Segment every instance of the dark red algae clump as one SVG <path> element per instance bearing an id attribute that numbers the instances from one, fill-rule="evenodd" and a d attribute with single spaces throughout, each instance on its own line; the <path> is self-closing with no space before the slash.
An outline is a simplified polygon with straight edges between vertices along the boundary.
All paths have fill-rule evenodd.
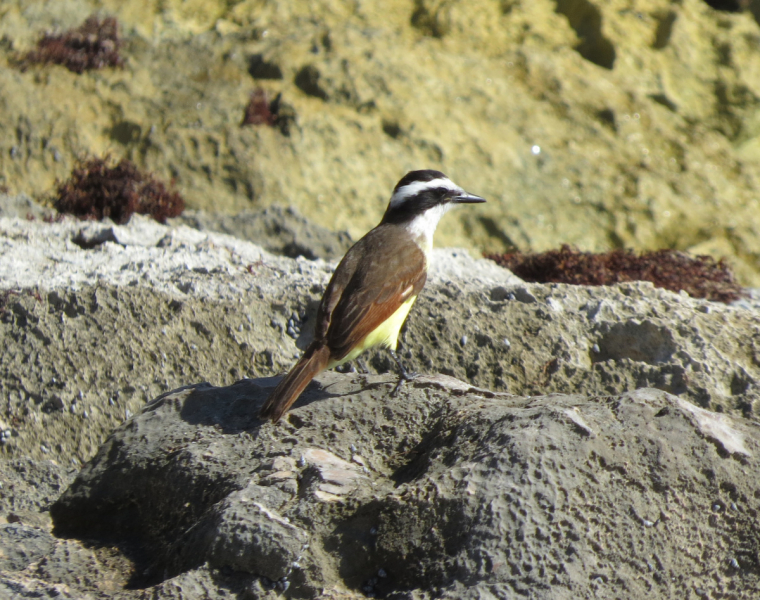
<path id="1" fill-rule="evenodd" d="M 63 182 L 58 182 L 54 196 L 54 205 L 59 212 L 71 214 L 81 219 L 99 220 L 107 217 L 120 224 L 127 223 L 134 212 L 151 215 L 156 221 L 163 223 L 170 217 L 176 217 L 183 212 L 185 205 L 184 200 L 178 192 L 167 190 L 164 184 L 151 176 L 141 173 L 131 161 L 124 159 L 114 166 L 110 166 L 108 157 L 80 160 L 75 166 L 69 179 Z"/>
<path id="2" fill-rule="evenodd" d="M 253 125 L 257 126 L 264 125 L 277 128 L 284 136 L 289 136 L 296 119 L 296 114 L 294 108 L 282 101 L 282 94 L 278 93 L 271 101 L 269 94 L 261 88 L 257 88 L 251 94 L 248 103 L 245 107 L 241 127 Z"/>
<path id="3" fill-rule="evenodd" d="M 527 253 L 487 254 L 485 257 L 510 270 L 525 281 L 543 283 L 562 283 L 578 285 L 610 285 L 616 283 L 634 281 L 649 281 L 657 287 L 676 292 L 683 290 L 693 297 L 728 303 L 747 296 L 746 292 L 736 281 L 733 274 L 723 259 L 717 262 L 710 256 L 692 256 L 673 250 L 659 250 L 638 254 L 632 251 L 619 249 L 604 253 L 589 253 L 576 250 L 564 244 L 559 250 L 553 250 L 542 253 Z"/>
<path id="4" fill-rule="evenodd" d="M 59 64 L 76 73 L 80 74 L 87 70 L 100 69 L 104 67 L 123 67 L 123 60 L 119 54 L 121 43 L 118 33 L 118 20 L 113 17 L 100 18 L 92 14 L 80 27 L 57 34 L 47 33 L 38 41 L 36 50 L 30 51 L 20 61 L 21 68 L 25 69 L 32 64 Z"/>
<path id="5" fill-rule="evenodd" d="M 252 125 L 263 125 L 274 126 L 277 121 L 276 106 L 278 98 L 274 102 L 270 102 L 268 95 L 265 90 L 258 88 L 251 93 L 249 102 L 244 111 L 244 115 L 241 126 Z"/>

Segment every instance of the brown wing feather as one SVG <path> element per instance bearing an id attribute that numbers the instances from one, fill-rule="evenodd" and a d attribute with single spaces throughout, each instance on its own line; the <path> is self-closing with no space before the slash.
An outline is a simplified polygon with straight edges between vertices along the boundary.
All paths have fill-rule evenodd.
<path id="1" fill-rule="evenodd" d="M 372 230 L 350 248 L 336 269 L 323 295 L 318 311 L 315 332 L 315 339 L 325 342 L 334 309 L 340 300 L 347 286 L 355 274 L 356 268 L 366 250 L 366 238 L 375 230 Z"/>
<path id="2" fill-rule="evenodd" d="M 326 323 L 325 340 L 331 351 L 331 358 L 340 360 L 365 337 L 391 316 L 408 298 L 417 295 L 424 286 L 426 279 L 425 255 L 410 237 L 407 244 L 399 244 L 398 229 L 393 230 L 381 225 L 370 232 L 349 251 L 336 272 L 320 307 L 322 322 Z M 356 266 L 360 260 L 365 267 L 357 273 Z"/>

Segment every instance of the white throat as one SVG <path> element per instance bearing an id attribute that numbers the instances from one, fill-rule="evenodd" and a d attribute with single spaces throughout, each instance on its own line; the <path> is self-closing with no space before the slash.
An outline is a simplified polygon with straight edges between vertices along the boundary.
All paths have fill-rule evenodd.
<path id="1" fill-rule="evenodd" d="M 427 258 L 432 250 L 433 244 L 433 236 L 438 223 L 443 215 L 454 205 L 450 203 L 445 203 L 433 207 L 421 214 L 417 216 L 404 227 L 410 234 L 423 251 Z"/>

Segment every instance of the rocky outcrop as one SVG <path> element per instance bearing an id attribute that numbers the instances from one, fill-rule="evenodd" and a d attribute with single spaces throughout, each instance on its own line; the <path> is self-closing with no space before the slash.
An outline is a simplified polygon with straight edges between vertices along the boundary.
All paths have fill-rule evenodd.
<path id="1" fill-rule="evenodd" d="M 168 0 L 158 3 L 79 0 L 30 3 L 0 1 L 0 574 L 0 597 L 25 598 L 424 598 L 758 597 L 760 568 L 757 512 L 760 322 L 756 297 L 727 307 L 635 284 L 596 288 L 526 284 L 493 264 L 456 249 L 435 252 L 429 281 L 401 337 L 403 360 L 422 377 L 390 397 L 393 364 L 383 352 L 370 353 L 349 372 L 323 374 L 278 427 L 258 422 L 255 411 L 308 339 L 316 307 L 334 263 L 349 244 L 376 223 L 399 176 L 412 168 L 438 168 L 490 202 L 442 222 L 436 243 L 490 251 L 547 249 L 563 242 L 587 249 L 667 247 L 728 257 L 744 284 L 760 282 L 760 222 L 755 202 L 760 188 L 758 2 L 742 13 L 716 10 L 703 1 L 529 0 L 314 2 Z M 167 227 L 136 217 L 127 226 L 60 219 L 22 193 L 43 201 L 81 156 L 127 157 L 180 191 L 193 209 Z M 60 66 L 18 65 L 43 31 L 76 27 L 95 11 L 119 18 L 123 66 L 76 74 Z M 256 88 L 278 115 L 241 127 L 246 105 Z"/>
<path id="2" fill-rule="evenodd" d="M 755 484 L 760 438 L 755 417 L 760 322 L 755 299 L 728 307 L 636 284 L 601 287 L 526 284 L 490 261 L 472 259 L 462 250 L 435 251 L 429 281 L 402 334 L 402 357 L 422 377 L 390 396 L 397 379 L 384 352 L 370 353 L 353 374 L 324 373 L 277 427 L 256 418 L 261 403 L 307 341 L 316 305 L 332 268 L 326 261 L 284 258 L 230 236 L 136 217 L 128 225 L 0 218 L 0 280 L 6 285 L 0 304 L 2 431 L 0 547 L 14 547 L 0 559 L 0 589 L 13 597 L 220 598 L 231 592 L 242 598 L 287 597 L 359 598 L 496 597 L 573 598 L 609 594 L 687 597 L 726 594 L 751 598 L 758 588 Z M 327 243 L 318 236 L 303 236 L 318 248 Z"/>
<path id="3" fill-rule="evenodd" d="M 137 216 L 128 226 L 81 222 L 68 218 L 58 222 L 0 220 L 3 249 L 0 276 L 7 287 L 1 303 L 0 328 L 5 350 L 0 356 L 0 391 L 8 400 L 2 427 L 4 448 L 14 456 L 85 462 L 111 430 L 163 391 L 198 380 L 228 385 L 243 377 L 269 376 L 288 368 L 308 341 L 316 307 L 332 268 L 326 261 L 277 257 L 246 241 L 184 227 L 166 227 Z M 526 284 L 489 261 L 472 259 L 462 250 L 435 251 L 428 282 L 401 337 L 402 356 L 414 372 L 447 374 L 489 389 L 527 396 L 570 391 L 585 394 L 615 394 L 643 387 L 657 387 L 710 409 L 753 416 L 760 376 L 760 324 L 753 309 L 699 301 L 641 283 L 602 287 Z M 358 367 L 381 373 L 395 369 L 386 352 L 378 351 L 366 355 Z"/>
<path id="4" fill-rule="evenodd" d="M 378 221 L 398 177 L 411 168 L 439 168 L 469 190 L 489 198 L 489 204 L 441 224 L 440 245 L 495 251 L 515 246 L 523 250 L 543 250 L 564 242 L 590 251 L 622 246 L 643 249 L 672 248 L 729 257 L 746 285 L 760 282 L 760 219 L 754 207 L 760 185 L 758 10 L 732 13 L 713 9 L 703 0 L 604 1 L 579 0 L 375 1 L 362 3 L 193 0 L 159 2 L 72 0 L 29 5 L 0 1 L 0 105 L 0 185 L 13 193 L 49 194 L 56 178 L 66 179 L 77 156 L 110 152 L 115 158 L 126 157 L 178 186 L 191 207 L 230 212 L 294 204 L 311 221 L 358 236 Z M 120 18 L 125 68 L 75 74 L 59 66 L 33 66 L 23 73 L 13 66 L 14 58 L 32 49 L 41 31 L 79 26 L 95 10 Z M 288 127 L 240 126 L 253 89 L 262 87 L 288 113 Z"/>
<path id="5" fill-rule="evenodd" d="M 223 389 L 200 384 L 161 395 L 111 436 L 52 509 L 56 535 L 129 540 L 144 550 L 143 574 L 160 598 L 190 574 L 227 570 L 235 588 L 257 599 L 273 589 L 292 597 L 320 597 L 323 589 L 345 588 L 390 598 L 512 598 L 580 598 L 613 592 L 623 596 L 678 597 L 723 595 L 750 598 L 758 588 L 758 515 L 755 509 L 760 427 L 710 412 L 660 390 L 646 389 L 615 396 L 548 395 L 527 398 L 489 392 L 444 376 L 422 377 L 390 396 L 396 377 L 326 374 L 312 385 L 280 427 L 258 421 L 257 412 L 277 380 L 245 380 Z"/>

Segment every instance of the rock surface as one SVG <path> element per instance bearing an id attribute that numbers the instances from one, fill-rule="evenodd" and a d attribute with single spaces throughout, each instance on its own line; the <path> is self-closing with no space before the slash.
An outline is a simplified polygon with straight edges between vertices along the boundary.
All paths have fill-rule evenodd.
<path id="1" fill-rule="evenodd" d="M 395 181 L 409 168 L 439 168 L 490 203 L 443 220 L 436 243 L 480 250 L 541 250 L 567 242 L 585 249 L 670 247 L 729 257 L 745 284 L 760 283 L 760 217 L 755 203 L 760 187 L 760 12 L 756 1 L 740 14 L 714 10 L 701 0 L 586 0 L 283 2 L 268 0 L 125 0 L 0 0 L 0 512 L 0 598 L 196 599 L 302 597 L 339 598 L 758 598 L 760 569 L 757 396 L 760 377 L 760 314 L 757 299 L 726 307 L 635 284 L 601 288 L 530 285 L 460 250 L 436 251 L 429 280 L 402 336 L 403 360 L 424 376 L 391 398 L 392 363 L 382 351 L 367 355 L 352 374 L 324 373 L 277 428 L 257 421 L 256 408 L 308 339 L 319 296 L 342 250 L 378 221 Z M 29 198 L 44 198 L 81 155 L 127 157 L 181 190 L 193 209 L 167 227 L 137 217 L 127 226 L 60 220 Z M 126 68 L 77 75 L 55 65 L 16 69 L 15 60 L 46 30 L 77 26 L 94 11 L 119 17 Z M 279 98 L 285 118 L 275 127 L 240 127 L 244 108 L 255 87 Z"/>
<path id="2" fill-rule="evenodd" d="M 312 260 L 318 258 L 330 260 L 339 260 L 354 242 L 346 232 L 337 232 L 314 224 L 306 219 L 291 207 L 286 209 L 274 206 L 258 212 L 244 211 L 233 216 L 203 211 L 187 211 L 171 222 L 175 225 L 182 224 L 201 231 L 210 231 L 227 234 L 259 245 L 269 252 L 279 255 L 295 258 L 302 256 Z"/>
<path id="3" fill-rule="evenodd" d="M 0 307 L 0 334 L 5 350 L 0 356 L 0 394 L 8 399 L 0 418 L 5 452 L 77 465 L 89 459 L 112 428 L 137 412 L 147 401 L 165 391 L 197 380 L 229 385 L 244 376 L 269 376 L 288 368 L 308 341 L 317 305 L 333 267 L 324 261 L 277 257 L 248 242 L 228 236 L 181 227 L 162 226 L 146 218 L 135 218 L 127 227 L 66 219 L 54 223 L 0 218 L 0 280 L 6 288 Z M 437 250 L 428 282 L 402 335 L 402 356 L 412 370 L 424 373 L 444 373 L 490 389 L 524 395 L 570 390 L 586 394 L 618 393 L 648 386 L 678 394 L 706 408 L 752 416 L 760 380 L 760 324 L 755 310 L 695 300 L 641 283 L 604 287 L 526 284 L 489 261 L 472 259 L 460 250 Z M 392 361 L 384 351 L 371 352 L 358 364 L 374 372 L 393 371 Z"/>
<path id="4" fill-rule="evenodd" d="M 462 250 L 436 250 L 428 282 L 402 335 L 403 360 L 424 376 L 391 398 L 396 376 L 385 352 L 370 353 L 358 366 L 369 373 L 325 373 L 307 392 L 280 426 L 259 423 L 255 414 L 276 380 L 271 376 L 289 367 L 308 339 L 315 308 L 334 263 L 273 255 L 248 241 L 180 225 L 164 226 L 136 216 L 128 225 L 0 218 L 0 333 L 1 457 L 0 462 L 0 593 L 10 597 L 211 598 L 322 597 L 454 598 L 717 597 L 753 598 L 759 591 L 757 463 L 760 440 L 755 413 L 760 364 L 760 320 L 756 299 L 729 307 L 635 284 L 599 288 L 527 284 L 489 261 L 472 259 Z M 318 235 L 307 236 L 316 252 L 328 246 Z M 55 531 L 48 514 L 54 502 Z"/>
<path id="5" fill-rule="evenodd" d="M 562 241 L 590 251 L 620 246 L 642 249 L 672 248 L 729 257 L 745 284 L 760 283 L 760 213 L 755 209 L 760 185 L 760 31 L 757 1 L 749 12 L 716 11 L 703 0 L 466 0 L 317 1 L 229 0 L 52 0 L 32 2 L 0 1 L 0 185 L 12 193 L 49 194 L 56 178 L 67 178 L 77 155 L 128 157 L 168 182 L 174 180 L 191 207 L 230 212 L 292 204 L 311 221 L 358 237 L 379 219 L 395 182 L 410 168 L 440 168 L 469 190 L 489 198 L 489 204 L 444 220 L 438 236 L 441 245 L 496 251 L 516 246 L 523 250 L 545 250 Z M 35 66 L 21 73 L 13 59 L 32 49 L 41 32 L 76 27 L 95 11 L 120 18 L 126 68 L 74 74 L 59 66 Z M 251 92 L 260 86 L 292 112 L 288 128 L 240 127 Z"/>
<path id="6" fill-rule="evenodd" d="M 753 598 L 760 588 L 758 495 L 760 426 L 713 413 L 659 390 L 646 389 L 615 396 L 550 395 L 527 398 L 489 392 L 444 376 L 422 377 L 391 397 L 395 377 L 328 373 L 313 384 L 280 426 L 259 422 L 255 414 L 277 381 L 272 378 L 241 381 L 224 389 L 201 384 L 161 395 L 111 436 L 51 510 L 57 535 L 127 540 L 143 547 L 147 580 L 158 579 L 156 594 L 199 567 L 235 572 L 233 579 L 252 598 L 267 597 L 267 587 L 286 592 L 289 597 L 319 597 L 323 589 L 347 588 L 390 598 L 457 598 L 716 597 Z"/>

